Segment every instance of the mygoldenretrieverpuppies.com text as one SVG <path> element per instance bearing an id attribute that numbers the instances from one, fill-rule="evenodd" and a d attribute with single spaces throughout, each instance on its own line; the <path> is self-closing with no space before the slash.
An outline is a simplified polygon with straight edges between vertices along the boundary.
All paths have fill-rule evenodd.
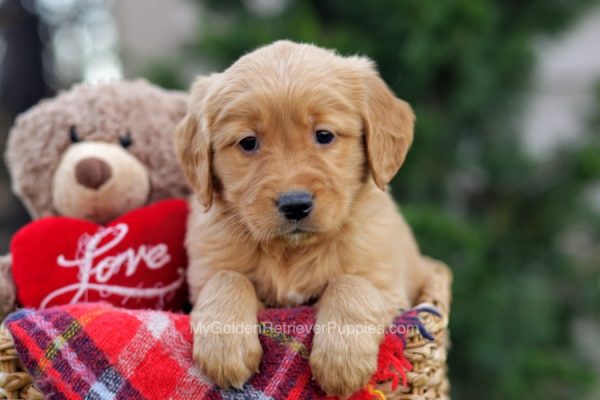
<path id="1" fill-rule="evenodd" d="M 317 324 L 310 326 L 299 324 L 288 324 L 282 323 L 262 322 L 257 324 L 247 323 L 227 323 L 215 321 L 210 323 L 199 323 L 190 325 L 193 333 L 230 335 L 255 334 L 265 334 L 269 335 L 278 334 L 293 336 L 309 334 L 312 330 L 315 334 L 328 333 L 335 333 L 345 335 L 379 334 L 389 333 L 399 335 L 418 333 L 418 325 L 385 325 L 363 324 L 341 324 L 331 321 L 325 324 Z"/>

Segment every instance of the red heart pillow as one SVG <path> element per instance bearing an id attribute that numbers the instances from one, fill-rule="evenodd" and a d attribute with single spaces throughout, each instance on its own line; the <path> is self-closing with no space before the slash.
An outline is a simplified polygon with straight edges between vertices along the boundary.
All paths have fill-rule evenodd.
<path id="1" fill-rule="evenodd" d="M 133 211 L 104 226 L 83 220 L 63 217 L 48 217 L 30 223 L 16 233 L 11 243 L 11 250 L 13 262 L 13 276 L 17 290 L 17 299 L 25 307 L 43 308 L 55 305 L 104 300 L 116 305 L 131 308 L 152 308 L 179 311 L 184 307 L 187 299 L 185 280 L 186 254 L 184 246 L 185 229 L 188 210 L 187 203 L 182 200 L 166 200 Z"/>

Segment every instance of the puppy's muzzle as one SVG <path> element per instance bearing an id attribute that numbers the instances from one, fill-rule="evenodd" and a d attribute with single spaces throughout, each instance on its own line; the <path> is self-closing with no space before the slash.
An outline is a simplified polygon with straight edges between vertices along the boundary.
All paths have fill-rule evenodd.
<path id="1" fill-rule="evenodd" d="M 309 215 L 313 209 L 313 198 L 312 194 L 306 191 L 294 191 L 281 194 L 278 198 L 277 203 L 278 208 L 281 214 L 285 215 L 285 218 L 291 221 L 299 221 Z"/>

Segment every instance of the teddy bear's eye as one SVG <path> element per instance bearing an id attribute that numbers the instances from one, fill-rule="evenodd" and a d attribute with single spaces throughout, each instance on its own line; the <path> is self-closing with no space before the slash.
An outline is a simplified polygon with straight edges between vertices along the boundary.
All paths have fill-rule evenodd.
<path id="1" fill-rule="evenodd" d="M 80 138 L 75 126 L 71 126 L 69 133 L 71 142 L 74 143 L 76 143 L 81 142 L 81 138 Z"/>
<path id="2" fill-rule="evenodd" d="M 125 135 L 120 137 L 119 140 L 122 147 L 126 148 L 130 147 L 133 143 L 131 136 L 131 133 L 128 131 Z"/>

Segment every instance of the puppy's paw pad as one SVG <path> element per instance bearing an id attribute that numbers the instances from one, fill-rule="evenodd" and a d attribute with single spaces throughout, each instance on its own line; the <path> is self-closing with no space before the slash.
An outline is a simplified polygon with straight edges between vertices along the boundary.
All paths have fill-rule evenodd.
<path id="1" fill-rule="evenodd" d="M 262 349 L 257 334 L 227 334 L 208 333 L 194 335 L 193 357 L 195 361 L 205 375 L 218 386 L 225 389 L 232 388 L 241 388 L 258 370 L 262 355 Z"/>
<path id="2" fill-rule="evenodd" d="M 347 338 L 337 338 L 346 342 L 344 346 L 333 346 L 328 349 L 322 345 L 315 345 L 310 357 L 310 365 L 313 376 L 317 381 L 324 392 L 331 396 L 337 396 L 343 398 L 347 398 L 357 391 L 366 386 L 376 371 L 377 365 L 378 345 L 367 344 L 362 341 L 354 341 Z"/>

